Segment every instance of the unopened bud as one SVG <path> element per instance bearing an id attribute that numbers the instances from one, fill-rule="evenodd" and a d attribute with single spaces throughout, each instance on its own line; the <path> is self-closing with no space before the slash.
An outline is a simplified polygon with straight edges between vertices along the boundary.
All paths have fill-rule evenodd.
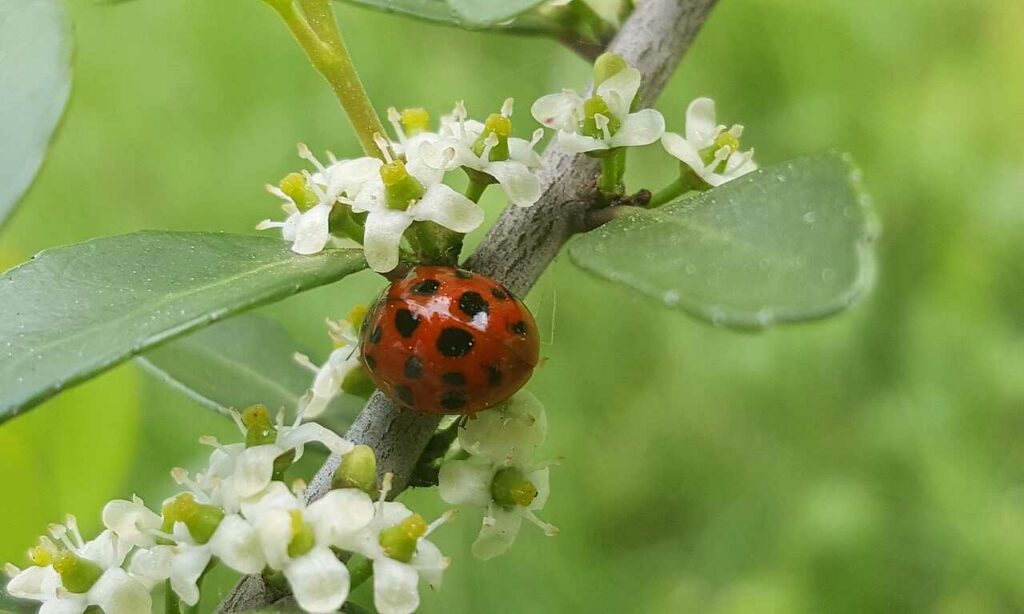
<path id="1" fill-rule="evenodd" d="M 609 78 L 629 67 L 622 57 L 614 53 L 608 52 L 599 56 L 595 62 L 594 67 L 594 88 L 598 87 Z"/>
<path id="2" fill-rule="evenodd" d="M 333 488 L 354 488 L 364 492 L 374 499 L 378 497 L 378 490 L 376 484 L 377 467 L 374 450 L 368 446 L 360 444 L 344 455 L 334 477 Z"/>

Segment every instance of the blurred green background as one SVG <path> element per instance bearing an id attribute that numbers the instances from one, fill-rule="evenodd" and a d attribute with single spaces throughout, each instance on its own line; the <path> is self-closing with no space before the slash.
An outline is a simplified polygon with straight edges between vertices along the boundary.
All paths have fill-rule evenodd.
<path id="1" fill-rule="evenodd" d="M 510 555 L 482 565 L 468 554 L 479 516 L 468 512 L 436 537 L 454 561 L 438 595 L 424 589 L 424 612 L 1024 612 L 1024 146 L 1024 4 L 1017 0 L 722 0 L 658 104 L 673 130 L 681 130 L 685 105 L 698 94 L 716 98 L 721 122 L 742 122 L 762 164 L 836 146 L 859 159 L 883 222 L 878 283 L 871 297 L 852 311 L 821 323 L 745 335 L 708 327 L 584 275 L 561 258 L 529 297 L 545 330 L 545 364 L 529 386 L 548 405 L 551 433 L 545 452 L 567 459 L 552 475 L 553 497 L 543 516 L 563 529 L 556 539 L 526 527 Z M 0 235 L 0 265 L 11 266 L 42 248 L 146 228 L 246 231 L 278 210 L 261 185 L 299 167 L 295 143 L 355 156 L 358 147 L 331 95 L 270 11 L 255 0 L 140 0 L 113 7 L 75 0 L 71 4 L 77 39 L 73 98 L 48 162 L 21 209 Z M 199 435 L 233 436 L 231 425 L 128 364 L 0 428 L 4 504 L 0 509 L 0 559 L 24 563 L 23 552 L 48 523 L 71 511 L 95 529 L 103 501 L 138 493 L 154 505 L 171 491 L 170 467 L 200 463 Z M 517 131 L 525 136 L 535 127 L 526 110 L 535 97 L 586 80 L 587 65 L 553 42 L 457 31 L 339 6 L 339 18 L 370 95 L 379 107 L 423 105 L 437 115 L 461 97 L 475 116 L 495 110 L 507 95 L 518 100 Z M 322 322 L 369 298 L 382 281 L 366 273 L 261 311 L 282 322 L 308 348 L 329 349 Z M 638 153 L 631 166 L 630 185 L 656 188 L 671 178 L 672 168 L 654 146 Z M 431 516 L 444 508 L 428 490 L 405 498 Z M 504 203 L 490 193 L 484 201 L 492 220 Z"/>

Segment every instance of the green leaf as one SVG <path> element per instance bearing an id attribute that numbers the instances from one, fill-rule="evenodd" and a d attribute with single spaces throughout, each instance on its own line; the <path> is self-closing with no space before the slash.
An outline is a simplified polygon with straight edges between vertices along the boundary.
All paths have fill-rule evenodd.
<path id="1" fill-rule="evenodd" d="M 859 172 L 852 169 L 847 158 L 834 154 L 821 154 L 761 169 L 707 192 L 687 197 L 658 209 L 615 220 L 575 240 L 570 246 L 570 258 L 581 268 L 609 280 L 625 284 L 672 307 L 719 325 L 751 329 L 821 318 L 848 307 L 866 291 L 872 281 L 874 224 L 867 197 L 859 192 Z"/>
<path id="2" fill-rule="evenodd" d="M 0 144 L 0 217 L 0 225 L 13 211 L 15 206 L 27 190 L 42 165 L 48 145 L 63 113 L 70 91 L 70 72 L 71 42 L 69 25 L 61 0 L 0 0 L 0 85 Z"/>
<path id="3" fill-rule="evenodd" d="M 293 356 L 297 351 L 310 356 L 308 351 L 301 349 L 282 326 L 272 320 L 254 315 L 243 315 L 212 326 L 154 349 L 135 359 L 159 378 L 205 406 L 223 413 L 230 408 L 240 409 L 259 402 L 274 410 L 281 408 L 293 410 L 312 383 L 313 373 L 295 363 Z M 324 415 L 348 423 L 365 403 L 364 399 L 341 393 Z M 331 423 L 332 428 L 339 429 L 343 424 Z M 322 363 L 314 358 L 313 363 Z"/>
<path id="4" fill-rule="evenodd" d="M 143 232 L 99 239 L 42 252 L 32 260 L 5 273 L 0 280 L 0 423 L 68 387 L 93 376 L 128 358 L 164 342 L 234 314 L 340 279 L 366 267 L 360 250 L 328 250 L 312 257 L 292 254 L 285 243 L 276 238 L 192 232 Z"/>
<path id="5" fill-rule="evenodd" d="M 501 23 L 513 18 L 542 4 L 546 0 L 344 0 L 351 4 L 456 26 L 471 28 L 501 27 Z"/>

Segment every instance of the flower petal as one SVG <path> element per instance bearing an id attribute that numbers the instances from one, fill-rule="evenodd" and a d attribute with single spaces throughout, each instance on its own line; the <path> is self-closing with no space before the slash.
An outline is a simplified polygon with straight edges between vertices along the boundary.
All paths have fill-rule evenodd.
<path id="1" fill-rule="evenodd" d="M 305 611 L 315 613 L 327 613 L 337 611 L 344 603 L 348 596 L 350 585 L 350 573 L 327 546 L 316 546 L 305 555 L 295 559 L 283 570 L 299 606 Z"/>
<path id="2" fill-rule="evenodd" d="M 471 460 L 448 460 L 441 466 L 438 477 L 439 483 L 439 496 L 446 502 L 453 505 L 474 505 L 484 507 L 491 503 L 491 485 L 496 471 L 490 463 Z"/>
<path id="3" fill-rule="evenodd" d="M 418 574 L 413 566 L 385 557 L 375 559 L 373 564 L 374 578 L 374 605 L 381 614 L 409 614 L 417 610 L 420 600 L 418 590 Z"/>
<path id="4" fill-rule="evenodd" d="M 411 563 L 417 571 L 420 577 L 436 590 L 441 587 L 444 570 L 448 567 L 449 559 L 443 555 L 437 546 L 426 539 L 420 539 L 417 545 L 416 553 Z"/>
<path id="5" fill-rule="evenodd" d="M 141 501 L 113 500 L 106 504 L 102 511 L 102 523 L 109 529 L 113 531 L 124 542 L 138 546 L 150 546 L 155 542 L 148 532 L 160 528 L 162 521 L 160 516 L 147 508 Z"/>
<path id="6" fill-rule="evenodd" d="M 545 506 L 550 493 L 549 473 L 549 469 L 547 467 L 533 471 L 524 477 L 533 484 L 537 491 L 537 495 L 527 508 L 532 511 L 539 511 Z"/>
<path id="7" fill-rule="evenodd" d="M 150 612 L 152 607 L 152 601 L 149 590 L 144 585 L 120 568 L 116 567 L 106 570 L 100 578 L 89 591 L 89 603 L 100 607 L 105 614 L 138 614 L 142 612 Z"/>
<path id="8" fill-rule="evenodd" d="M 208 543 L 211 553 L 232 569 L 244 574 L 253 574 L 258 573 L 265 567 L 266 562 L 260 546 L 257 532 L 254 526 L 237 514 L 231 514 L 224 517 Z"/>
<path id="9" fill-rule="evenodd" d="M 62 586 L 62 582 L 58 573 L 50 566 L 43 567 L 33 566 L 25 569 L 11 578 L 7 585 L 7 593 L 16 598 L 40 601 L 53 598 L 58 587 Z"/>
<path id="10" fill-rule="evenodd" d="M 381 160 L 373 157 L 362 157 L 357 159 L 338 161 L 327 168 L 328 182 L 328 197 L 336 198 L 343 193 L 353 198 L 368 181 L 379 177 L 379 170 L 382 164 Z"/>
<path id="11" fill-rule="evenodd" d="M 82 594 L 69 594 L 62 598 L 47 600 L 41 607 L 38 614 L 82 614 L 89 606 L 86 595 Z"/>
<path id="12" fill-rule="evenodd" d="M 522 519 L 522 512 L 520 507 L 512 510 L 505 510 L 498 506 L 492 505 L 488 515 L 484 520 L 482 528 L 476 540 L 472 545 L 471 550 L 473 555 L 482 560 L 488 560 L 506 552 L 510 547 L 519 531 Z"/>
<path id="13" fill-rule="evenodd" d="M 543 96 L 535 101 L 531 108 L 531 112 L 536 121 L 549 128 L 563 130 L 574 131 L 583 114 L 582 108 L 583 99 L 574 93 L 568 92 L 562 92 Z"/>
<path id="14" fill-rule="evenodd" d="M 399 259 L 399 246 L 403 234 L 414 219 L 405 211 L 386 209 L 370 210 L 365 224 L 364 243 L 364 254 L 369 265 L 375 272 L 388 272 L 397 266 Z"/>
<path id="15" fill-rule="evenodd" d="M 665 122 L 661 113 L 653 109 L 644 109 L 635 113 L 628 114 L 623 121 L 621 126 L 611 138 L 611 147 L 641 146 L 650 144 L 658 140 L 665 132 Z"/>
<path id="16" fill-rule="evenodd" d="M 596 94 L 604 100 L 612 114 L 620 120 L 626 117 L 639 88 L 641 81 L 641 74 L 636 68 L 628 67 L 611 76 L 598 86 Z"/>
<path id="17" fill-rule="evenodd" d="M 292 251 L 304 255 L 310 255 L 318 253 L 324 249 L 330 236 L 329 231 L 329 218 L 333 204 L 318 204 L 302 214 L 295 228 L 295 236 Z"/>
<path id="18" fill-rule="evenodd" d="M 558 145 L 564 150 L 573 153 L 583 153 L 600 150 L 608 149 L 609 145 L 603 141 L 592 137 L 586 136 L 573 132 L 563 130 L 558 133 L 557 138 Z"/>
<path id="19" fill-rule="evenodd" d="M 688 166 L 692 169 L 699 175 L 705 174 L 705 166 L 697 149 L 687 140 L 678 134 L 669 132 L 664 134 L 661 140 L 663 146 L 668 153 Z"/>
<path id="20" fill-rule="evenodd" d="M 271 509 L 260 519 L 258 527 L 258 536 L 261 548 L 266 558 L 268 566 L 276 570 L 284 570 L 292 559 L 288 554 L 288 548 L 293 536 L 291 513 L 284 509 Z"/>
<path id="21" fill-rule="evenodd" d="M 332 453 L 342 455 L 353 449 L 354 445 L 333 431 L 317 423 L 309 422 L 289 429 L 280 436 L 276 444 L 284 450 L 293 449 L 300 451 L 303 446 L 314 441 L 322 444 Z"/>
<path id="22" fill-rule="evenodd" d="M 318 540 L 335 546 L 344 548 L 351 545 L 354 534 L 367 526 L 374 517 L 374 503 L 366 493 L 353 489 L 339 489 L 328 492 L 325 496 L 309 505 L 303 517 L 314 526 Z"/>
<path id="23" fill-rule="evenodd" d="M 502 464 L 508 460 L 523 460 L 545 439 L 547 427 L 546 415 L 542 404 L 531 392 L 521 390 L 502 405 L 486 412 L 481 412 L 463 428 L 458 437 L 460 444 L 473 455 L 482 457 L 498 464 Z"/>
<path id="24" fill-rule="evenodd" d="M 456 232 L 467 233 L 477 228 L 484 221 L 484 212 L 476 203 L 444 184 L 437 184 L 428 188 L 426 194 L 409 208 L 408 213 L 417 221 L 433 221 Z"/>
<path id="25" fill-rule="evenodd" d="M 543 192 L 538 178 L 522 163 L 509 160 L 505 161 L 492 162 L 485 167 L 483 171 L 495 178 L 513 204 L 522 207 L 528 207 L 536 203 Z"/>
<path id="26" fill-rule="evenodd" d="M 200 596 L 198 585 L 198 580 L 210 562 L 211 556 L 210 548 L 203 546 L 195 546 L 179 545 L 174 551 L 170 580 L 172 588 L 182 601 L 189 605 L 194 605 L 198 603 Z"/>
<path id="27" fill-rule="evenodd" d="M 696 148 L 703 148 L 711 145 L 716 135 L 717 129 L 715 103 L 711 98 L 701 97 L 692 101 L 686 111 L 685 131 L 686 139 Z"/>
<path id="28" fill-rule="evenodd" d="M 240 506 L 244 517 L 254 525 L 258 525 L 264 516 L 272 510 L 281 509 L 288 511 L 301 509 L 301 504 L 295 496 L 283 482 L 273 482 L 264 490 L 255 496 L 242 500 Z"/>
<path id="29" fill-rule="evenodd" d="M 532 142 L 527 140 L 513 137 L 508 139 L 509 151 L 509 159 L 515 161 L 521 162 L 531 169 L 538 169 L 541 165 L 540 157 L 534 149 Z"/>
<path id="30" fill-rule="evenodd" d="M 256 494 L 263 490 L 270 484 L 273 473 L 273 465 L 276 458 L 285 452 L 276 445 L 260 445 L 246 449 L 237 460 L 233 480 L 236 491 L 239 497 L 248 497 Z"/>

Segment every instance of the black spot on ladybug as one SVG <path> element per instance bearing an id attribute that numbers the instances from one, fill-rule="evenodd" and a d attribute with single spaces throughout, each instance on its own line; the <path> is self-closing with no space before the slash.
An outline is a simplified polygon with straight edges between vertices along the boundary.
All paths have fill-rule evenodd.
<path id="1" fill-rule="evenodd" d="M 416 379 L 421 377 L 423 364 L 417 356 L 413 355 L 406 360 L 404 367 L 405 376 L 410 379 Z"/>
<path id="2" fill-rule="evenodd" d="M 455 358 L 463 356 L 469 353 L 473 346 L 475 341 L 472 334 L 460 328 L 449 327 L 442 330 L 437 340 L 436 345 L 439 351 L 445 356 L 451 358 Z"/>
<path id="3" fill-rule="evenodd" d="M 408 338 L 412 336 L 419 324 L 419 318 L 407 309 L 399 309 L 395 316 L 395 324 L 397 329 L 402 336 Z"/>
<path id="4" fill-rule="evenodd" d="M 394 389 L 399 400 L 406 405 L 411 406 L 413 405 L 413 392 L 408 386 L 398 385 Z"/>
<path id="5" fill-rule="evenodd" d="M 461 409 L 467 402 L 467 398 L 464 393 L 456 391 L 449 391 L 442 394 L 440 398 L 441 405 L 445 408 L 451 410 Z"/>
<path id="6" fill-rule="evenodd" d="M 491 364 L 487 367 L 488 379 L 488 384 L 493 387 L 501 384 L 502 378 L 502 373 L 499 366 L 496 364 Z"/>
<path id="7" fill-rule="evenodd" d="M 514 323 L 510 326 L 510 330 L 514 333 L 521 336 L 525 337 L 527 334 L 527 324 L 523 321 L 519 321 Z"/>
<path id="8" fill-rule="evenodd" d="M 372 371 L 376 369 L 377 363 L 373 356 L 367 353 L 364 357 L 365 363 L 368 369 Z"/>
<path id="9" fill-rule="evenodd" d="M 382 329 L 380 325 L 377 325 L 373 330 L 369 338 L 370 342 L 375 344 L 380 342 L 382 335 Z"/>
<path id="10" fill-rule="evenodd" d="M 508 292 L 499 287 L 495 287 L 491 289 L 491 294 L 496 298 L 500 300 L 505 300 L 509 298 Z"/>
<path id="11" fill-rule="evenodd" d="M 431 279 L 427 279 L 417 284 L 412 288 L 412 292 L 418 295 L 425 296 L 429 296 L 435 294 L 441 285 L 439 281 Z"/>
<path id="12" fill-rule="evenodd" d="M 447 372 L 442 375 L 442 380 L 445 384 L 453 386 L 460 386 L 465 385 L 466 381 L 464 374 L 457 372 Z"/>
<path id="13" fill-rule="evenodd" d="M 461 279 L 470 279 L 474 277 L 474 275 L 472 272 L 461 269 L 456 269 L 455 276 Z"/>
<path id="14" fill-rule="evenodd" d="M 459 309 L 471 319 L 480 313 L 489 313 L 489 305 L 479 293 L 473 291 L 469 291 L 462 294 L 458 303 Z"/>

